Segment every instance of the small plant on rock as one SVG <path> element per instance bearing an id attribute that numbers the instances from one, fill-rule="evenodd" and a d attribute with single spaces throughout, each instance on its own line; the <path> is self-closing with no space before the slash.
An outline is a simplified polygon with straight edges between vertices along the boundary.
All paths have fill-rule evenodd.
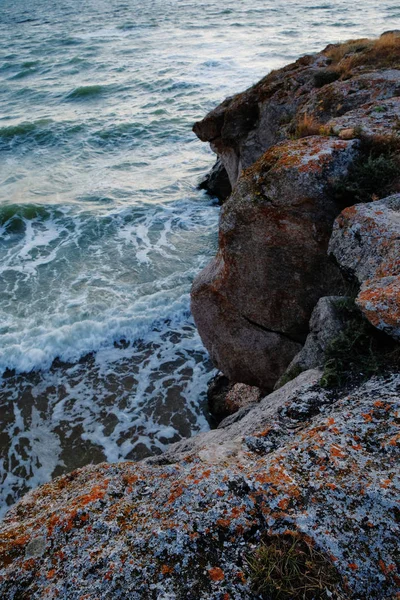
<path id="1" fill-rule="evenodd" d="M 346 319 L 346 326 L 337 337 L 332 340 L 325 352 L 324 372 L 321 381 L 321 386 L 327 388 L 335 388 L 345 386 L 364 381 L 375 375 L 391 369 L 398 369 L 400 364 L 400 345 L 391 338 L 375 329 L 364 317 L 353 301 L 350 299 L 338 302 L 338 307 Z"/>
<path id="2" fill-rule="evenodd" d="M 356 203 L 373 201 L 391 194 L 397 192 L 400 185 L 400 141 L 397 137 L 381 139 L 364 139 L 361 132 L 361 151 L 360 155 L 349 168 L 347 174 L 344 178 L 332 182 L 332 192 L 340 206 L 350 206 Z"/>
<path id="3" fill-rule="evenodd" d="M 310 541 L 296 533 L 292 533 L 284 535 L 267 536 L 255 551 L 247 560 L 250 581 L 254 592 L 258 597 L 267 600 L 323 600 L 344 598 L 340 592 L 340 576 L 330 561 L 321 552 L 317 551 Z"/>
<path id="4" fill-rule="evenodd" d="M 296 126 L 295 134 L 295 138 L 301 138 L 310 136 L 315 135 L 321 135 L 323 132 L 323 124 L 312 114 L 304 113 L 299 119 Z"/>

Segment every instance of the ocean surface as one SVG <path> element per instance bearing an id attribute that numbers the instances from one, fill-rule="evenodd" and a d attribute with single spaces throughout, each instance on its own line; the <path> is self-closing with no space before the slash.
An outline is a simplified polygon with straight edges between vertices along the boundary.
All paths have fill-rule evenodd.
<path id="1" fill-rule="evenodd" d="M 217 240 L 218 205 L 196 186 L 214 162 L 212 152 L 191 133 L 192 124 L 227 96 L 244 89 L 272 70 L 332 42 L 372 35 L 400 26 L 400 6 L 393 0 L 334 1 L 282 0 L 140 0 L 0 0 L 0 373 L 0 502 L 3 510 L 23 493 L 54 476 L 89 463 L 134 459 L 161 452 L 165 445 L 210 427 L 205 407 L 205 387 L 213 371 L 189 313 L 189 289 L 194 277 L 214 253 Z"/>

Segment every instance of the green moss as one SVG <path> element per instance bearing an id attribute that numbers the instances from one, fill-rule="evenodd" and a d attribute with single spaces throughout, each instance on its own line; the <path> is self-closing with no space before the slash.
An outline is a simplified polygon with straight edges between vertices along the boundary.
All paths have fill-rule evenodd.
<path id="1" fill-rule="evenodd" d="M 323 600 L 343 598 L 339 591 L 340 577 L 332 564 L 323 554 L 319 552 L 306 540 L 295 534 L 267 537 L 247 560 L 250 583 L 257 598 L 272 600 Z"/>
<path id="2" fill-rule="evenodd" d="M 366 380 L 375 375 L 388 370 L 398 369 L 400 365 L 400 345 L 389 337 L 375 329 L 364 317 L 351 299 L 337 301 L 337 306 L 343 314 L 346 325 L 339 335 L 331 341 L 325 353 L 324 370 L 321 385 L 326 388 L 337 388 Z"/>

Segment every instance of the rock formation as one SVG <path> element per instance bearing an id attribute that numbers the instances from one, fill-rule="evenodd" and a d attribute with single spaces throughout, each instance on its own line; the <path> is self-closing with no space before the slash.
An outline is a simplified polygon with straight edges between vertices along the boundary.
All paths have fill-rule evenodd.
<path id="1" fill-rule="evenodd" d="M 357 279 L 361 286 L 356 302 L 370 322 L 379 329 L 400 340 L 400 195 L 398 194 L 377 202 L 356 205 L 343 211 L 335 223 L 329 249 L 344 271 Z"/>
<path id="2" fill-rule="evenodd" d="M 361 40 L 340 46 L 330 46 L 319 54 L 302 58 L 293 65 L 272 73 L 248 90 L 225 101 L 193 127 L 200 140 L 209 141 L 229 174 L 233 192 L 222 208 L 219 229 L 219 247 L 217 255 L 196 279 L 192 289 L 192 311 L 202 339 L 214 363 L 230 380 L 271 389 L 304 343 L 312 310 L 320 297 L 341 293 L 343 289 L 338 271 L 326 253 L 334 219 L 345 205 L 362 200 L 361 191 L 350 189 L 358 170 L 363 169 L 371 180 L 371 196 L 385 192 L 400 171 L 400 167 L 383 158 L 379 164 L 371 148 L 380 144 L 379 156 L 400 141 L 398 124 L 400 117 L 400 70 L 392 67 L 400 67 L 400 37 L 391 33 L 377 41 Z M 391 282 L 387 292 L 396 302 L 398 282 Z M 369 172 L 367 163 L 372 160 L 375 176 Z M 380 302 L 383 292 L 378 292 L 375 301 Z M 361 190 L 368 198 L 368 190 Z"/>
<path id="3" fill-rule="evenodd" d="M 351 394 L 346 393 L 336 401 L 317 386 L 318 372 L 307 372 L 265 400 L 240 421 L 172 448 L 157 464 L 136 463 L 90 466 L 62 477 L 30 493 L 8 513 L 1 530 L 0 555 L 0 597 L 6 599 L 27 598 L 31 600 L 119 598 L 128 600 L 172 598 L 183 600 L 255 599 L 248 560 L 266 534 L 272 539 L 293 535 L 295 529 L 334 562 L 344 592 L 330 596 L 376 599 L 394 598 L 400 583 L 398 565 L 400 478 L 398 468 L 400 439 L 398 429 L 400 377 L 372 380 Z"/>
<path id="4" fill-rule="evenodd" d="M 244 384 L 229 385 L 228 395 L 240 410 L 224 419 L 216 429 L 170 446 L 164 454 L 138 463 L 90 465 L 32 491 L 10 510 L 0 528 L 0 597 L 5 600 L 78 600 L 118 599 L 125 600 L 251 600 L 255 598 L 292 598 L 266 556 L 289 557 L 284 548 L 302 544 L 309 554 L 295 554 L 299 598 L 312 570 L 318 569 L 318 586 L 312 590 L 317 600 L 394 600 L 399 598 L 400 480 L 400 401 L 399 334 L 400 196 L 397 192 L 399 156 L 400 37 L 394 31 L 375 41 L 362 40 L 334 46 L 268 76 L 250 90 L 225 101 L 194 128 L 200 137 L 212 143 L 228 173 L 234 190 L 222 209 L 218 254 L 193 284 L 194 317 L 214 361 L 230 379 L 270 389 L 292 360 L 290 369 L 308 369 L 257 403 L 261 392 Z M 336 309 L 343 281 L 338 268 L 357 285 L 357 306 L 350 309 L 360 322 L 369 360 L 373 351 L 371 329 L 385 347 L 389 339 L 390 363 L 372 361 L 372 372 L 362 365 L 350 382 L 331 390 L 326 386 L 327 352 L 348 327 Z M 339 356 L 339 364 L 352 359 L 359 333 L 357 327 L 346 340 L 346 354 Z"/>
<path id="5" fill-rule="evenodd" d="M 337 269 L 328 259 L 327 249 L 333 222 L 339 210 L 335 201 L 329 194 L 329 181 L 346 176 L 348 166 L 357 154 L 358 140 L 346 141 L 328 137 L 311 136 L 303 139 L 279 144 L 271 149 L 240 177 L 231 196 L 222 208 L 219 231 L 219 250 L 216 257 L 195 280 L 192 291 L 192 311 L 202 339 L 217 367 L 230 379 L 270 390 L 288 364 L 299 350 L 306 337 L 311 311 L 320 297 L 340 288 L 340 279 Z"/>

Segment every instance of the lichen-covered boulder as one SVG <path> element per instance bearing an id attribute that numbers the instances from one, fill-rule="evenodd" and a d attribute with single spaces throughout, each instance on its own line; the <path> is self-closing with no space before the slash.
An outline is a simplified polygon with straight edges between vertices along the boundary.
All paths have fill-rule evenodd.
<path id="1" fill-rule="evenodd" d="M 356 278 L 361 285 L 361 289 L 356 301 L 359 306 L 372 325 L 387 333 L 396 339 L 400 339 L 400 194 L 396 194 L 380 201 L 352 206 L 344 210 L 336 220 L 329 246 L 329 251 L 346 273 Z"/>
<path id="2" fill-rule="evenodd" d="M 329 193 L 330 181 L 345 176 L 348 168 L 358 153 L 358 140 L 346 141 L 326 137 L 312 136 L 303 139 L 281 143 L 267 151 L 255 165 L 244 172 L 238 181 L 230 198 L 222 208 L 219 229 L 219 249 L 217 255 L 195 280 L 192 290 L 192 310 L 200 335 L 216 366 L 231 380 L 270 389 L 299 350 L 307 335 L 309 318 L 318 298 L 340 290 L 340 277 L 337 269 L 328 259 L 326 252 L 333 222 L 340 209 Z"/>
<path id="3" fill-rule="evenodd" d="M 313 383 L 305 384 L 306 373 L 272 395 L 280 399 L 274 410 L 264 401 L 254 409 L 259 419 L 244 418 L 244 424 L 235 423 L 219 431 L 226 439 L 216 443 L 215 432 L 204 434 L 200 448 L 195 438 L 177 463 L 170 454 L 156 464 L 130 462 L 89 466 L 64 476 L 26 495 L 8 514 L 0 527 L 0 597 L 5 600 L 101 599 L 142 600 L 252 600 L 251 573 L 246 559 L 263 537 L 295 531 L 306 536 L 333 562 L 349 597 L 382 600 L 396 597 L 400 580 L 398 553 L 400 532 L 399 421 L 400 376 L 375 379 L 336 400 Z"/>

